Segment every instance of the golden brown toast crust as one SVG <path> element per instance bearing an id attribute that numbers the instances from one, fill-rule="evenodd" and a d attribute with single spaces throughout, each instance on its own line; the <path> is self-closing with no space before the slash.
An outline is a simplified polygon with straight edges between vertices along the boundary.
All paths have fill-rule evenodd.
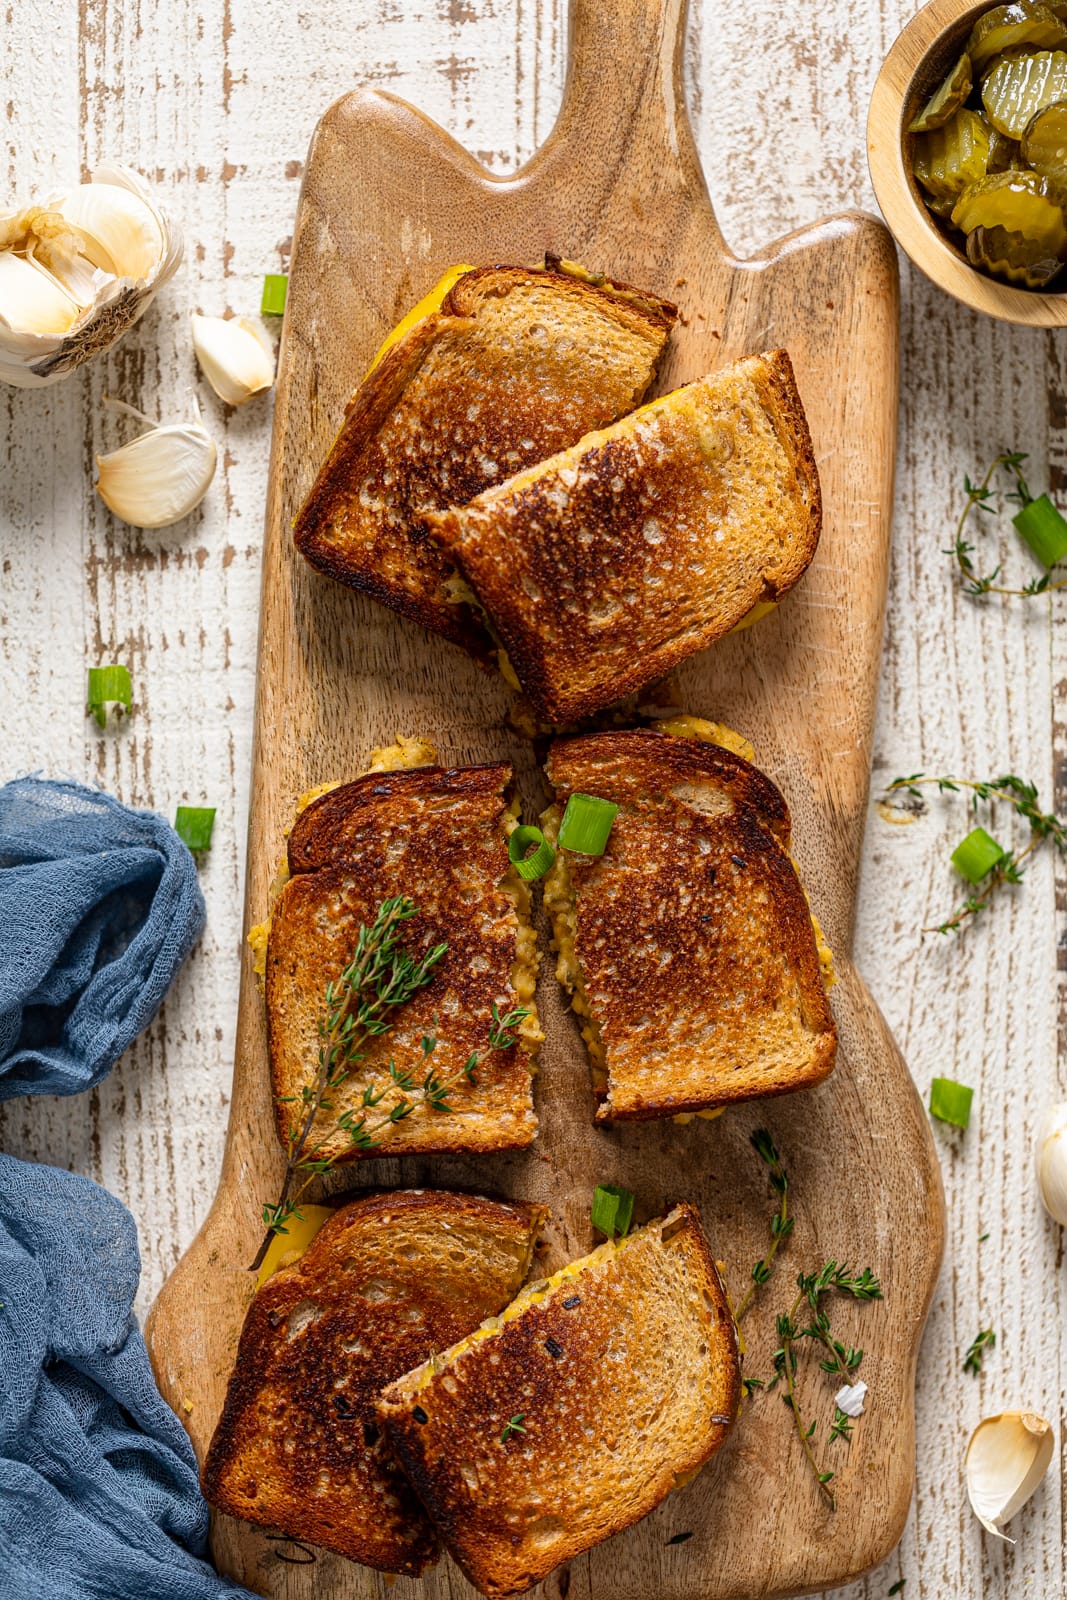
<path id="1" fill-rule="evenodd" d="M 478 496 L 471 503 L 427 516 L 427 527 L 476 592 L 538 717 L 557 724 L 579 720 L 647 685 L 733 629 L 759 600 L 778 600 L 799 580 L 814 556 L 821 527 L 821 498 L 812 444 L 788 354 L 779 350 L 747 358 L 667 395 L 543 463 Z"/>
<path id="2" fill-rule="evenodd" d="M 273 906 L 265 975 L 270 1065 L 279 1136 L 284 1146 L 301 1110 L 285 1100 L 315 1078 L 325 987 L 352 959 L 359 923 L 371 924 L 382 901 L 405 893 L 420 913 L 405 925 L 404 947 L 418 954 L 444 940 L 449 946 L 430 983 L 396 1012 L 394 1030 L 366 1044 L 364 1060 L 331 1097 L 335 1108 L 318 1122 L 315 1139 L 340 1160 L 409 1153 L 506 1149 L 527 1146 L 537 1133 L 526 1041 L 505 1049 L 488 1048 L 493 1002 L 504 1015 L 518 1003 L 513 979 L 519 927 L 514 903 L 502 885 L 509 870 L 504 822 L 510 766 L 503 764 L 457 769 L 425 768 L 368 775 L 324 794 L 300 815 L 289 837 L 290 878 Z M 365 1085 L 388 1085 L 390 1058 L 421 1080 L 425 1070 L 420 1041 L 436 1030 L 440 1041 L 431 1062 L 439 1078 L 451 1077 L 476 1050 L 481 1058 L 472 1083 L 461 1079 L 449 1092 L 450 1114 L 423 1108 L 385 1130 L 375 1148 L 362 1151 L 334 1128 L 342 1111 L 358 1107 Z M 391 1088 L 373 1114 L 378 1117 L 400 1099 L 401 1090 Z"/>
<path id="3" fill-rule="evenodd" d="M 377 1407 L 393 1444 L 443 1539 L 471 1582 L 493 1600 L 525 1591 L 557 1566 L 640 1519 L 704 1464 L 724 1442 L 739 1408 L 740 1377 L 735 1325 L 694 1207 L 682 1204 L 667 1217 L 635 1232 L 621 1250 L 607 1244 L 561 1282 L 486 1339 L 450 1361 L 447 1351 L 433 1363 L 441 1369 L 422 1387 L 426 1367 L 387 1387 Z M 516 1415 L 524 1431 L 504 1431 Z"/>
<path id="4" fill-rule="evenodd" d="M 592 284 L 561 270 L 488 265 L 466 274 L 452 287 L 438 311 L 419 324 L 392 348 L 351 399 L 339 434 L 294 525 L 296 544 L 311 565 L 485 658 L 493 649 L 480 620 L 468 606 L 451 604 L 444 586 L 454 568 L 424 531 L 422 514 L 465 501 L 520 469 L 553 453 L 638 404 L 647 390 L 676 314 L 674 306 L 626 286 Z"/>
<path id="5" fill-rule="evenodd" d="M 789 816 L 784 799 L 769 779 L 741 757 L 724 748 L 647 729 L 580 736 L 552 744 L 545 767 L 562 807 L 572 792 L 595 794 L 621 806 L 602 858 L 563 853 L 577 902 L 576 952 L 586 996 L 607 1056 L 608 1087 L 595 1116 L 598 1122 L 661 1117 L 809 1087 L 827 1077 L 835 1062 L 836 1030 L 824 988 L 807 900 L 788 852 Z"/>
<path id="6" fill-rule="evenodd" d="M 373 1406 L 383 1385 L 459 1338 L 511 1300 L 526 1276 L 533 1244 L 546 1215 L 545 1208 L 444 1192 L 403 1191 L 362 1197 L 338 1209 L 296 1264 L 275 1274 L 257 1294 L 246 1317 L 222 1413 L 205 1462 L 202 1488 L 216 1509 L 324 1546 L 380 1570 L 416 1574 L 438 1555 L 437 1539 L 379 1427 Z"/>

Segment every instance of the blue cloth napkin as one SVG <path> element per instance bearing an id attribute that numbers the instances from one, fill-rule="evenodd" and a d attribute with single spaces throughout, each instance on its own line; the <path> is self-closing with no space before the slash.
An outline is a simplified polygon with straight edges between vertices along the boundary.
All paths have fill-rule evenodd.
<path id="1" fill-rule="evenodd" d="M 97 1085 L 136 1036 L 152 1021 L 170 984 L 203 927 L 204 904 L 191 855 L 170 826 L 154 813 L 128 809 L 109 795 L 78 785 L 29 777 L 0 786 L 0 1038 L 0 1100 L 24 1094 L 72 1094 Z"/>
<path id="2" fill-rule="evenodd" d="M 0 1155 L 0 1600 L 254 1600 L 246 1591 L 218 1577 L 205 1559 L 208 1515 L 190 1441 L 158 1391 L 132 1308 L 140 1271 L 135 1224 L 120 1202 L 85 1177 Z M 204 907 L 191 854 L 162 819 L 80 786 L 29 778 L 0 787 L 0 1099 L 26 1093 L 72 1093 L 96 1084 L 153 1016 L 203 925 Z"/>
<path id="3" fill-rule="evenodd" d="M 156 1388 L 146 1349 L 131 1310 L 140 1272 L 136 1230 L 130 1214 L 116 1199 L 85 1177 L 0 1155 L 0 1596 L 5 1600 L 253 1600 L 248 1591 L 220 1578 L 204 1559 L 208 1520 L 189 1437 Z"/>

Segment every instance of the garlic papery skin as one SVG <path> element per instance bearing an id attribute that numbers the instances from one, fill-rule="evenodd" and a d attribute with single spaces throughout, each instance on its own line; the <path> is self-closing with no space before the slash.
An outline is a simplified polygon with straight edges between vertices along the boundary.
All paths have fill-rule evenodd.
<path id="1" fill-rule="evenodd" d="M 255 394 L 269 388 L 274 380 L 274 354 L 266 334 L 248 318 L 226 319 L 193 314 L 192 318 L 192 334 L 195 353 L 205 376 L 217 395 L 226 403 L 236 406 L 244 404 Z"/>
<path id="2" fill-rule="evenodd" d="M 150 431 L 109 454 L 97 456 L 98 474 L 95 488 L 113 514 L 135 526 L 151 529 L 169 526 L 191 513 L 201 503 L 213 478 L 217 462 L 216 445 L 199 422 L 152 426 Z"/>
<path id="3" fill-rule="evenodd" d="M 1054 1435 L 1051 1425 L 1037 1413 L 1015 1409 L 984 1419 L 974 1431 L 967 1448 L 964 1466 L 968 1494 L 972 1508 L 985 1529 L 995 1536 L 1013 1543 L 1001 1530 L 1032 1496 L 1048 1469 L 1054 1451 Z"/>
<path id="4" fill-rule="evenodd" d="M 147 309 L 159 287 L 173 274 L 182 257 L 182 239 L 137 173 L 116 164 L 105 164 L 95 172 L 91 181 L 39 203 L 0 215 L 0 380 L 21 387 L 38 387 L 58 382 L 93 355 L 112 346 Z M 45 280 L 45 290 L 35 296 L 23 268 L 31 268 Z M 51 315 L 44 315 L 44 294 L 50 295 Z M 37 308 L 28 315 L 29 302 Z"/>
<path id="5" fill-rule="evenodd" d="M 1067 1103 L 1059 1103 L 1051 1107 L 1046 1114 L 1038 1134 L 1036 1149 L 1036 1165 L 1038 1185 L 1044 1207 L 1052 1219 L 1062 1226 L 1067 1227 Z"/>

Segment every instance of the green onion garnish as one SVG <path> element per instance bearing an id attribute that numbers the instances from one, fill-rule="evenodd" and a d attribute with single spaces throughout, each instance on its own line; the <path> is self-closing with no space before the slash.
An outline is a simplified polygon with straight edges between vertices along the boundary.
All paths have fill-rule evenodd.
<path id="1" fill-rule="evenodd" d="M 110 665 L 88 669 L 88 709 L 94 716 L 101 729 L 106 726 L 107 708 L 108 703 L 121 704 L 128 712 L 131 706 L 131 682 L 128 668 L 122 665 Z"/>
<path id="2" fill-rule="evenodd" d="M 205 850 L 210 847 L 216 808 L 212 807 L 190 807 L 178 806 L 174 826 L 179 837 L 191 851 Z"/>
<path id="3" fill-rule="evenodd" d="M 592 1209 L 592 1226 L 609 1237 L 617 1233 L 621 1237 L 625 1237 L 632 1221 L 634 1206 L 634 1194 L 622 1187 L 607 1185 L 595 1187 Z"/>
<path id="4" fill-rule="evenodd" d="M 935 1078 L 931 1085 L 929 1108 L 930 1114 L 939 1120 L 963 1129 L 968 1127 L 974 1090 L 969 1087 L 945 1078 Z"/>
<path id="5" fill-rule="evenodd" d="M 558 841 L 560 847 L 592 856 L 602 856 L 619 808 L 616 804 L 598 797 L 575 793 L 568 800 L 559 830 Z"/>
<path id="6" fill-rule="evenodd" d="M 264 284 L 261 303 L 261 314 L 280 316 L 284 313 L 287 297 L 288 274 L 267 274 L 264 279 Z"/>
<path id="7" fill-rule="evenodd" d="M 531 881 L 541 877 L 551 866 L 555 859 L 555 851 L 540 829 L 531 825 L 520 825 L 513 830 L 508 841 L 508 859 L 523 880 Z M 534 846 L 531 854 L 526 853 Z"/>
<path id="8" fill-rule="evenodd" d="M 1045 493 L 1036 499 L 1027 502 L 1013 518 L 1013 524 L 1027 545 L 1042 564 L 1051 569 L 1067 555 L 1067 521 Z"/>
<path id="9" fill-rule="evenodd" d="M 968 882 L 976 885 L 1002 860 L 1006 852 L 983 828 L 979 827 L 971 831 L 950 855 L 953 865 Z"/>

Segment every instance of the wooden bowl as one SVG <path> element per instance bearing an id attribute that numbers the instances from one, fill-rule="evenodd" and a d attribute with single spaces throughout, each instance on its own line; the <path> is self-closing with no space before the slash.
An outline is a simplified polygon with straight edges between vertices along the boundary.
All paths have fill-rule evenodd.
<path id="1" fill-rule="evenodd" d="M 923 202 L 922 192 L 911 172 L 909 123 L 958 58 L 975 21 L 994 6 L 997 0 L 930 0 L 903 29 L 886 58 L 873 90 L 867 129 L 869 167 L 878 204 L 895 239 L 917 267 L 938 286 L 968 306 L 1010 323 L 1041 327 L 1067 327 L 1067 290 L 1041 293 L 1004 284 L 971 267 L 963 250 L 949 237 Z"/>

